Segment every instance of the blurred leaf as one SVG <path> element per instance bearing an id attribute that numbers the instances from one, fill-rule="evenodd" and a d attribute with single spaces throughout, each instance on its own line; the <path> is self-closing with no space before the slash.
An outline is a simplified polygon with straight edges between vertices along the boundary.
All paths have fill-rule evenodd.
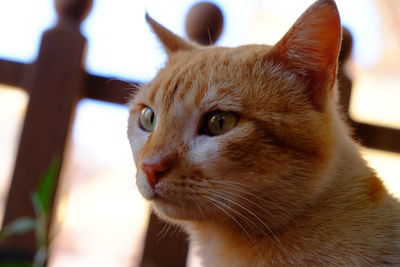
<path id="1" fill-rule="evenodd" d="M 47 242 L 48 220 L 48 214 L 45 212 L 39 197 L 37 193 L 35 192 L 31 196 L 36 215 L 36 225 L 35 229 L 36 245 L 38 249 L 43 244 Z"/>
<path id="2" fill-rule="evenodd" d="M 42 246 L 35 254 L 32 267 L 41 267 L 45 266 L 46 260 L 48 255 L 47 250 L 48 249 L 44 246 Z"/>
<path id="3" fill-rule="evenodd" d="M 32 202 L 36 215 L 36 219 L 25 217 L 16 220 L 0 231 L 0 241 L 10 236 L 18 234 L 23 234 L 33 230 L 35 230 L 36 242 L 38 250 L 35 255 L 33 265 L 35 267 L 44 267 L 47 257 L 47 245 L 48 218 L 50 211 L 54 192 L 58 176 L 61 161 L 59 157 L 54 157 L 49 167 L 41 178 L 37 189 L 31 196 Z M 19 267 L 32 266 L 32 262 L 16 261 L 0 261 L 0 267 Z"/>
<path id="4" fill-rule="evenodd" d="M 44 213 L 49 214 L 51 207 L 51 203 L 57 180 L 60 164 L 60 157 L 54 157 L 49 167 L 44 174 L 40 182 L 37 191 L 33 194 L 36 199 L 40 213 Z"/>
<path id="5" fill-rule="evenodd" d="M 53 196 L 57 181 L 60 164 L 60 159 L 56 156 L 52 161 L 50 165 L 42 177 L 40 181 L 37 189 L 31 196 L 32 203 L 36 214 L 36 226 L 35 230 L 36 240 L 36 244 L 38 248 L 42 247 L 47 245 L 48 233 L 48 218 L 52 205 Z"/>
<path id="6" fill-rule="evenodd" d="M 31 200 L 35 211 L 36 219 L 40 218 L 38 217 L 44 217 L 42 216 L 46 213 L 45 212 L 43 205 L 39 196 L 37 192 L 33 192 L 31 196 Z"/>
<path id="7" fill-rule="evenodd" d="M 1 230 L 0 235 L 0 240 L 2 240 L 8 238 L 8 237 L 13 235 L 24 234 L 31 231 L 35 229 L 36 225 L 36 223 L 35 219 L 27 217 L 21 217 L 5 227 Z"/>

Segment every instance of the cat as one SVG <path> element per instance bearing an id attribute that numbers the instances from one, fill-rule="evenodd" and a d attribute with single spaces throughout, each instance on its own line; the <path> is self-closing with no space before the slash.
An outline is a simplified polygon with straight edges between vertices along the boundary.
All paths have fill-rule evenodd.
<path id="1" fill-rule="evenodd" d="M 336 76 L 341 39 L 341 29 L 339 13 L 333 0 L 319 0 L 309 7 L 275 46 L 261 45 L 248 45 L 232 48 L 213 46 L 205 47 L 183 39 L 170 31 L 146 14 L 146 18 L 168 55 L 166 66 L 147 84 L 142 86 L 129 104 L 128 136 L 137 169 L 136 179 L 139 192 L 152 203 L 152 208 L 159 217 L 182 227 L 188 234 L 190 243 L 189 255 L 198 254 L 204 266 L 400 266 L 400 203 L 389 194 L 381 181 L 360 155 L 358 144 L 352 140 L 351 133 L 338 110 Z"/>

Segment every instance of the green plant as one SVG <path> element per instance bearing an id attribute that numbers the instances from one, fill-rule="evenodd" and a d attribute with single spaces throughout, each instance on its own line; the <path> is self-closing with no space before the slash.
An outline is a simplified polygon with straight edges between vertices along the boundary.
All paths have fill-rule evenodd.
<path id="1" fill-rule="evenodd" d="M 0 242 L 12 236 L 24 234 L 33 231 L 35 232 L 36 246 L 36 252 L 32 263 L 22 262 L 0 262 L 0 267 L 4 266 L 11 267 L 27 266 L 40 267 L 44 266 L 48 256 L 49 234 L 48 228 L 50 216 L 52 199 L 56 185 L 60 165 L 60 161 L 59 157 L 54 157 L 49 167 L 41 178 L 37 190 L 31 194 L 31 198 L 35 213 L 35 218 L 27 217 L 22 217 L 17 219 L 5 227 L 0 232 Z"/>

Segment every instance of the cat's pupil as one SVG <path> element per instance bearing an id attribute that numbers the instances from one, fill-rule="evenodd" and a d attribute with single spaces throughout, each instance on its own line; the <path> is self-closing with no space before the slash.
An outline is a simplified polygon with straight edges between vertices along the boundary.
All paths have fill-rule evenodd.
<path id="1" fill-rule="evenodd" d="M 222 130 L 224 125 L 224 117 L 222 116 L 218 118 L 218 124 L 220 129 Z"/>

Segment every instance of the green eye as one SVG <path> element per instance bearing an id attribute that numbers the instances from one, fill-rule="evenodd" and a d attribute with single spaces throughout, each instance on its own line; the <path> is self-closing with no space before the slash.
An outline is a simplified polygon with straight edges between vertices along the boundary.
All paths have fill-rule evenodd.
<path id="1" fill-rule="evenodd" d="M 230 130 L 235 127 L 238 119 L 238 117 L 235 113 L 223 111 L 212 111 L 206 115 L 204 124 L 201 130 L 202 131 L 201 133 L 206 135 L 213 136 L 224 134 Z"/>
<path id="2" fill-rule="evenodd" d="M 156 120 L 155 114 L 154 114 L 153 110 L 148 107 L 143 107 L 142 111 L 141 112 L 139 121 L 140 125 L 140 128 L 144 130 L 144 131 L 151 132 L 153 131 L 155 126 Z"/>

